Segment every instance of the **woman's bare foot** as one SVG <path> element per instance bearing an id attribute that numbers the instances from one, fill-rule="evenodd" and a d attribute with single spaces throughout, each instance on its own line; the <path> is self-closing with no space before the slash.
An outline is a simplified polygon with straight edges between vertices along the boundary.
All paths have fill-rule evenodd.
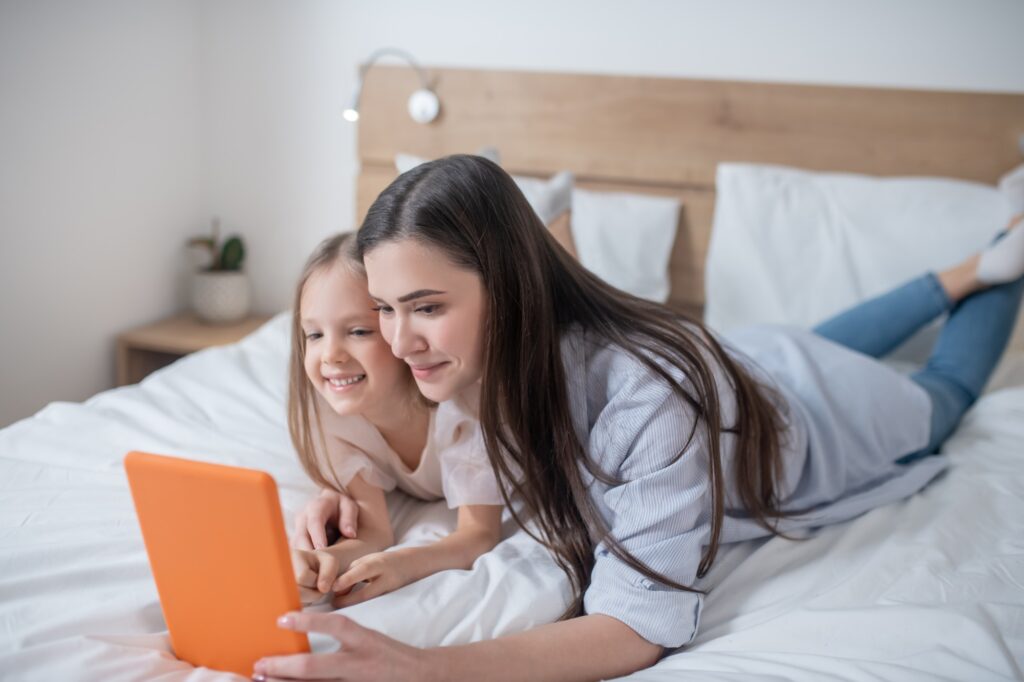
<path id="1" fill-rule="evenodd" d="M 1024 275 L 1024 228 L 1024 214 L 1020 214 L 1012 218 L 1006 229 L 1007 233 L 980 253 L 973 255 L 961 263 L 938 274 L 938 278 L 950 300 L 954 304 L 972 294 L 996 284 L 1012 281 Z"/>
<path id="2" fill-rule="evenodd" d="M 951 303 L 955 304 L 970 295 L 987 287 L 977 279 L 977 266 L 980 259 L 980 254 L 975 254 L 958 265 L 943 271 L 937 274 L 938 279 Z"/>

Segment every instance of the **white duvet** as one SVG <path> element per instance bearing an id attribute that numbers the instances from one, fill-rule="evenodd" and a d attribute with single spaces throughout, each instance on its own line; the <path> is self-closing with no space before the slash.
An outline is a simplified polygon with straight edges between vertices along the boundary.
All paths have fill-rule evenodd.
<path id="1" fill-rule="evenodd" d="M 914 498 L 873 511 L 854 521 L 807 534 L 808 541 L 774 539 L 727 547 L 705 584 L 711 587 L 696 642 L 629 680 L 971 680 L 1024 679 L 1020 662 L 1024 657 L 1024 386 L 990 393 L 973 409 L 947 447 L 952 469 Z M 0 431 L 0 680 L 206 680 L 243 678 L 189 666 L 173 657 L 121 464 L 125 452 L 136 449 L 263 469 L 275 476 L 288 520 L 314 490 L 294 458 L 284 420 L 288 320 L 281 315 L 239 344 L 193 354 L 135 386 L 105 392 L 82 404 L 53 403 L 33 417 Z M 567 599 L 567 583 L 544 549 L 508 524 L 506 540 L 467 571 L 448 571 L 345 611 L 360 622 L 415 645 L 465 642 L 516 631 L 556 618 Z M 424 504 L 395 493 L 388 498 L 399 535 L 406 542 L 423 542 L 453 527 L 454 517 L 443 503 Z"/>

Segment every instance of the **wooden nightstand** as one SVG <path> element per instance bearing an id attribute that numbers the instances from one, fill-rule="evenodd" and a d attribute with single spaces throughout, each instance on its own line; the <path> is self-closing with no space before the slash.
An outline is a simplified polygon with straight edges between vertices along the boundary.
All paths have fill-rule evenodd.
<path id="1" fill-rule="evenodd" d="M 270 316 L 251 316 L 239 322 L 227 324 L 207 324 L 202 322 L 193 314 L 182 314 L 118 334 L 116 342 L 117 353 L 116 368 L 118 386 L 139 382 L 150 373 L 167 365 L 188 354 L 208 347 L 233 343 L 239 340 L 269 320 Z"/>

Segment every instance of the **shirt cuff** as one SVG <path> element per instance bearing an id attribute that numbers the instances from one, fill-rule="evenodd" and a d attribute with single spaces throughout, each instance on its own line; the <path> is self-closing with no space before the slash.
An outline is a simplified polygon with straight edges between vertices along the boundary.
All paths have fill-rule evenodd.
<path id="1" fill-rule="evenodd" d="M 599 613 L 613 617 L 627 625 L 648 642 L 667 648 L 677 648 L 692 641 L 698 630 L 703 597 L 700 593 L 683 591 L 661 585 L 638 573 L 611 555 L 599 555 L 591 575 L 591 583 L 584 596 L 584 609 L 587 614 Z"/>

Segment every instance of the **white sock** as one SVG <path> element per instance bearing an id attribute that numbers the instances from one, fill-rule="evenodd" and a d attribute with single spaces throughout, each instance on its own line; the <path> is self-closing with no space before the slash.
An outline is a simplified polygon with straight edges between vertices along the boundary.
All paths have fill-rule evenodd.
<path id="1" fill-rule="evenodd" d="M 1024 275 L 1024 224 L 1010 230 L 1007 234 L 982 252 L 976 271 L 978 279 L 983 283 L 991 285 L 1013 281 Z"/>
<path id="2" fill-rule="evenodd" d="M 1003 176 L 1000 180 L 998 186 L 1000 191 L 1008 200 L 1012 208 L 1012 213 L 1017 214 L 1024 213 L 1024 163 Z"/>

